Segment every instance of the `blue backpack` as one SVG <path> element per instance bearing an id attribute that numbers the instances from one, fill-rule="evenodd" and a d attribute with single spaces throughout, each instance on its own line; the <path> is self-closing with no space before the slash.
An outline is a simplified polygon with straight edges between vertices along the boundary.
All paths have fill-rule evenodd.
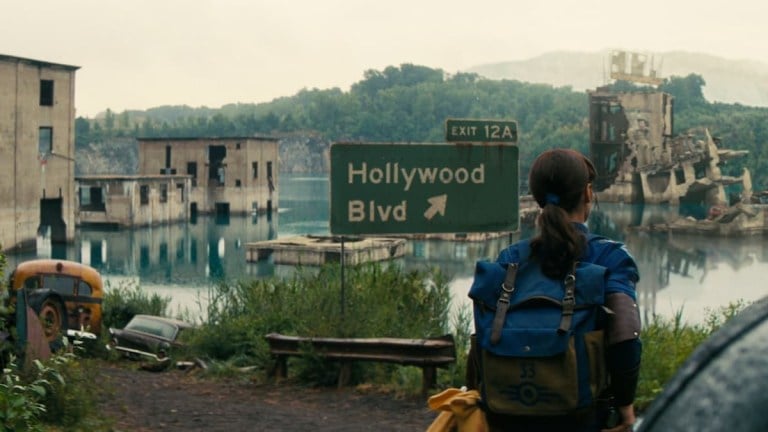
<path id="1" fill-rule="evenodd" d="M 519 243 L 521 262 L 505 264 L 478 260 L 469 296 L 473 301 L 475 332 L 475 374 L 482 401 L 486 409 L 499 414 L 529 416 L 543 416 L 571 414 L 590 407 L 601 392 L 607 388 L 608 381 L 605 363 L 605 346 L 603 329 L 606 268 L 597 264 L 579 262 L 564 280 L 552 279 L 544 275 L 538 263 L 528 259 L 530 252 L 529 241 Z"/>

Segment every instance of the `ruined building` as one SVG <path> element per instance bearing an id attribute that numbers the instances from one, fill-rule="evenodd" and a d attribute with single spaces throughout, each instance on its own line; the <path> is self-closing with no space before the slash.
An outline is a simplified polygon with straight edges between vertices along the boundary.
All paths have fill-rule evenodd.
<path id="1" fill-rule="evenodd" d="M 191 183 L 189 176 L 183 175 L 135 175 L 90 175 L 77 177 L 78 201 L 77 226 L 120 227 L 133 227 L 152 226 L 189 220 L 189 209 L 188 200 Z"/>
<path id="2" fill-rule="evenodd" d="M 185 175 L 191 177 L 188 197 L 190 217 L 200 214 L 223 216 L 276 212 L 278 208 L 278 194 L 276 189 L 278 182 L 278 143 L 274 138 L 252 137 L 208 138 L 197 137 L 193 138 L 139 138 L 139 164 L 138 171 L 140 176 L 175 175 Z"/>
<path id="3" fill-rule="evenodd" d="M 741 177 L 730 177 L 722 175 L 720 166 L 726 159 L 743 156 L 747 152 L 718 149 L 719 142 L 706 129 L 697 134 L 673 135 L 674 119 L 673 115 L 674 99 L 669 94 L 649 88 L 632 92 L 613 92 L 604 87 L 589 92 L 590 152 L 598 173 L 594 186 L 600 199 L 607 202 L 645 203 L 678 205 L 684 203 L 708 206 L 734 204 L 733 198 L 726 196 L 725 186 L 739 182 L 743 187 L 742 196 L 737 199 L 749 202 L 752 187 L 749 173 L 745 168 Z M 648 67 L 647 58 L 633 53 L 614 52 L 612 59 L 612 77 L 649 84 L 659 83 L 655 69 Z"/>
<path id="4" fill-rule="evenodd" d="M 74 164 L 75 72 L 80 67 L 4 55 L 0 55 L 0 250 L 35 250 L 38 233 L 49 233 L 52 243 L 63 243 L 74 240 L 75 230 Z"/>

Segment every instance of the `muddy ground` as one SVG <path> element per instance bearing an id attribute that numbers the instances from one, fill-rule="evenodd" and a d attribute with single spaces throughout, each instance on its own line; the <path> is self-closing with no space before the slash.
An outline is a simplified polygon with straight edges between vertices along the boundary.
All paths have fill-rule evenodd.
<path id="1" fill-rule="evenodd" d="M 150 372 L 115 364 L 104 363 L 95 378 L 103 382 L 102 413 L 112 419 L 113 431 L 127 432 L 132 431 L 142 432 L 153 431 L 176 432 L 199 431 L 213 432 L 264 431 L 288 432 L 311 431 L 424 431 L 437 415 L 428 409 L 425 398 L 416 397 L 404 398 L 363 387 L 338 389 L 334 388 L 305 388 L 291 383 L 256 383 L 241 379 L 203 378 L 199 372 L 174 370 L 162 372 Z"/>

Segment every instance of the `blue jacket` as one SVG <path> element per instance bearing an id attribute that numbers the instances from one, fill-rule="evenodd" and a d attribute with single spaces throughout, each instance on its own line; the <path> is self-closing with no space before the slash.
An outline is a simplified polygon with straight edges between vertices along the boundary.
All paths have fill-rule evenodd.
<path id="1" fill-rule="evenodd" d="M 608 272 L 608 279 L 606 283 L 606 295 L 613 293 L 624 293 L 636 300 L 635 284 L 639 281 L 639 273 L 635 261 L 623 243 L 611 240 L 604 237 L 598 237 L 588 242 L 586 254 L 580 261 L 594 263 L 606 267 Z M 502 263 L 519 262 L 520 258 L 518 250 L 519 243 L 515 243 L 500 252 L 496 262 Z M 589 233 L 587 225 L 574 222 L 575 227 L 586 235 Z"/>

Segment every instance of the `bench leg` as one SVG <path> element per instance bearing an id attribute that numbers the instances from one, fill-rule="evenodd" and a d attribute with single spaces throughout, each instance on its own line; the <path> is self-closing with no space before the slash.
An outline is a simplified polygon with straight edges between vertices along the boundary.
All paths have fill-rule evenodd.
<path id="1" fill-rule="evenodd" d="M 347 361 L 340 361 L 340 369 L 338 379 L 338 388 L 346 387 L 349 383 L 351 378 L 351 362 Z"/>
<path id="2" fill-rule="evenodd" d="M 275 361 L 272 369 L 269 373 L 269 376 L 274 377 L 278 379 L 283 379 L 287 377 L 287 356 L 281 355 L 275 356 Z"/>
<path id="3" fill-rule="evenodd" d="M 435 388 L 437 383 L 437 374 L 435 366 L 422 366 L 422 396 L 428 395 L 430 389 Z"/>

